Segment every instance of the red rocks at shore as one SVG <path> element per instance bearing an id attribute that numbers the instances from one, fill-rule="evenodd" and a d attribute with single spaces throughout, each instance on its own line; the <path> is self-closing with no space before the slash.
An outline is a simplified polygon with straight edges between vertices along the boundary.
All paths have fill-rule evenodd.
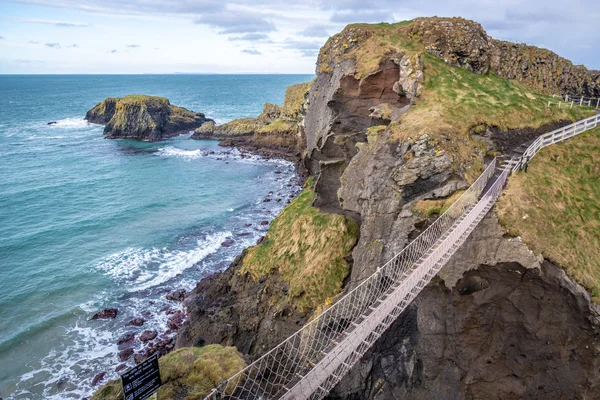
<path id="1" fill-rule="evenodd" d="M 135 338 L 135 333 L 131 332 L 129 333 L 127 333 L 120 337 L 117 342 L 117 345 L 121 346 L 125 344 L 128 344 L 133 343 L 133 342 Z"/>
<path id="2" fill-rule="evenodd" d="M 159 333 L 155 330 L 146 330 L 139 336 L 139 340 L 144 343 L 145 343 L 156 338 L 158 334 Z"/>
<path id="3" fill-rule="evenodd" d="M 119 353 L 119 358 L 121 362 L 127 361 L 133 354 L 134 352 L 135 351 L 131 348 L 126 348 Z"/>
<path id="4" fill-rule="evenodd" d="M 107 308 L 95 314 L 91 317 L 91 320 L 104 319 L 113 319 L 117 317 L 118 311 L 116 308 Z"/>
<path id="5" fill-rule="evenodd" d="M 93 379 L 91 385 L 94 386 L 95 386 L 103 380 L 104 380 L 106 373 L 107 372 L 99 372 Z"/>
<path id="6" fill-rule="evenodd" d="M 168 320 L 167 323 L 168 326 L 171 330 L 176 331 L 181 328 L 182 324 L 183 326 L 183 321 L 185 317 L 185 313 L 179 310 L 174 313 L 171 316 Z"/>
<path id="7" fill-rule="evenodd" d="M 138 318 L 140 317 L 132 319 L 129 323 L 129 325 L 136 326 L 142 326 L 145 322 L 146 321 L 142 318 Z"/>
<path id="8" fill-rule="evenodd" d="M 186 290 L 184 289 L 179 289 L 169 293 L 166 295 L 166 299 L 169 300 L 181 302 L 185 299 L 186 294 Z"/>

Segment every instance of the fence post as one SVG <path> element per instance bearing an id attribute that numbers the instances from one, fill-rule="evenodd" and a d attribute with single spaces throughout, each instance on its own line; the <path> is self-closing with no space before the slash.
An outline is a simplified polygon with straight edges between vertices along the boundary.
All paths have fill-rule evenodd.
<path id="1" fill-rule="evenodd" d="M 599 109 L 600 107 L 600 97 L 597 102 L 596 110 L 597 109 Z"/>
<path id="2" fill-rule="evenodd" d="M 580 100 L 580 106 L 583 105 L 583 95 Z"/>

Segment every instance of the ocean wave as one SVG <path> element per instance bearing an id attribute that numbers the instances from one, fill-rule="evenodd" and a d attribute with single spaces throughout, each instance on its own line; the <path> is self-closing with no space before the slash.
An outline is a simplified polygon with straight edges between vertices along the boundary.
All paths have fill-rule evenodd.
<path id="1" fill-rule="evenodd" d="M 78 129 L 90 126 L 90 123 L 81 117 L 71 117 L 60 120 L 57 120 L 55 124 L 49 125 L 48 126 L 53 128 L 74 129 Z"/>
<path id="2" fill-rule="evenodd" d="M 114 254 L 99 263 L 96 267 L 115 280 L 133 285 L 128 291 L 135 292 L 151 288 L 166 282 L 180 274 L 220 248 L 223 241 L 232 236 L 230 231 L 208 235 L 203 239 L 198 240 L 197 247 L 190 250 L 174 250 L 151 248 L 152 249 L 129 248 L 119 253 Z"/>
<path id="3" fill-rule="evenodd" d="M 159 148 L 155 154 L 162 157 L 176 157 L 183 158 L 187 160 L 191 160 L 200 158 L 204 158 L 232 160 L 252 164 L 274 164 L 279 166 L 293 168 L 294 164 L 291 162 L 283 159 L 271 158 L 266 158 L 262 156 L 245 152 L 243 152 L 236 148 L 224 151 L 209 151 L 201 149 L 191 150 L 180 149 L 172 146 L 168 146 L 163 148 Z"/>
<path id="4" fill-rule="evenodd" d="M 168 146 L 163 148 L 158 148 L 157 155 L 164 157 L 179 157 L 187 159 L 195 159 L 206 156 L 206 153 L 199 149 L 195 150 L 185 150 L 176 148 L 172 146 Z"/>

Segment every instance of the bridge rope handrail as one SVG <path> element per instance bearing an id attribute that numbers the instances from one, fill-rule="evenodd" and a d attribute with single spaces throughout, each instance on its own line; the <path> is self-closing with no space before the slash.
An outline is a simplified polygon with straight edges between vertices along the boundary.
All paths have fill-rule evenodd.
<path id="1" fill-rule="evenodd" d="M 516 170 L 523 163 L 522 159 L 509 161 L 487 191 L 482 194 L 497 166 L 497 159 L 493 160 L 481 175 L 452 206 L 414 240 L 362 282 L 342 296 L 331 306 L 312 319 L 299 330 L 274 348 L 222 383 L 208 395 L 205 399 L 309 399 L 319 399 L 325 396 L 361 357 L 440 270 L 495 203 L 511 171 Z M 531 158 L 543 147 L 566 139 L 600 125 L 600 116 L 595 116 L 543 135 L 534 141 L 525 153 Z"/>

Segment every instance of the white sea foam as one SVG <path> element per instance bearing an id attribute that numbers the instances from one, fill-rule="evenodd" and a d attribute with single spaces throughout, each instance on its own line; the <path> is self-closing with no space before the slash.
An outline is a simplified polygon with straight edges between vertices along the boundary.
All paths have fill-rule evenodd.
<path id="1" fill-rule="evenodd" d="M 99 263 L 98 268 L 117 281 L 130 281 L 133 286 L 128 290 L 134 292 L 150 288 L 161 284 L 171 279 L 197 263 L 220 248 L 223 241 L 232 236 L 232 232 L 222 232 L 210 235 L 204 239 L 198 240 L 197 246 L 190 250 L 174 250 L 151 248 L 153 249 L 130 248 L 110 256 Z"/>
<path id="2" fill-rule="evenodd" d="M 91 125 L 86 120 L 80 117 L 72 117 L 56 121 L 56 124 L 48 125 L 50 127 L 68 129 L 79 129 Z"/>
<path id="3" fill-rule="evenodd" d="M 164 261 L 160 264 L 158 270 L 151 279 L 137 280 L 144 282 L 129 290 L 132 291 L 138 291 L 150 288 L 161 284 L 173 278 L 202 260 L 209 255 L 215 252 L 220 248 L 223 241 L 232 236 L 232 232 L 222 232 L 211 235 L 207 235 L 206 239 L 197 241 L 199 246 L 189 251 L 183 251 L 167 252 L 162 255 Z"/>
<path id="4" fill-rule="evenodd" d="M 195 150 L 185 150 L 176 148 L 172 146 L 168 146 L 164 148 L 159 148 L 157 154 L 163 157 L 179 157 L 187 159 L 195 159 L 206 156 L 206 155 L 203 151 L 199 149 Z"/>

